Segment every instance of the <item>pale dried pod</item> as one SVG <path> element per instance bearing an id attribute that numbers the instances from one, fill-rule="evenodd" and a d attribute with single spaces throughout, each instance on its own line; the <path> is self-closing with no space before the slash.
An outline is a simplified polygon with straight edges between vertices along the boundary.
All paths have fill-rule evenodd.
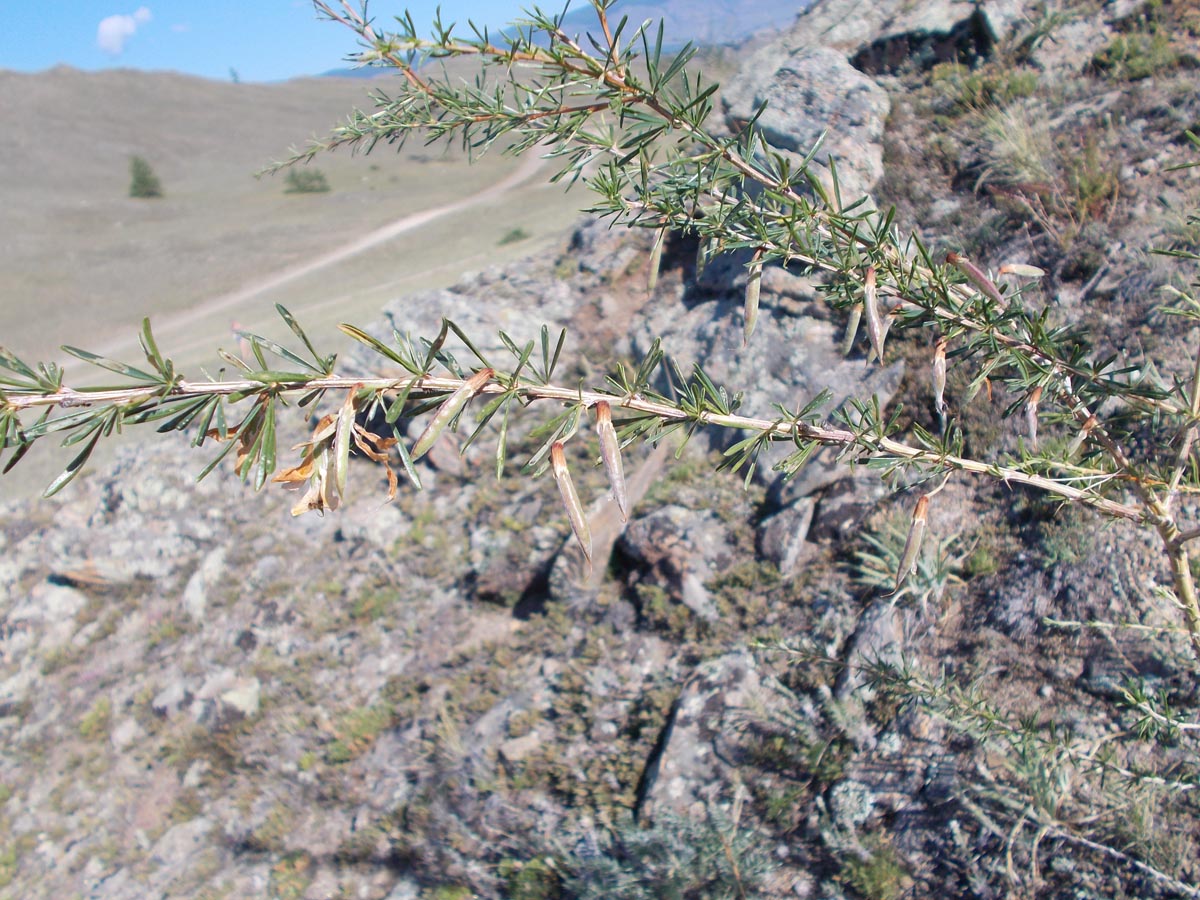
<path id="1" fill-rule="evenodd" d="M 445 429 L 462 410 L 471 399 L 476 396 L 495 375 L 495 369 L 483 368 L 468 378 L 443 401 L 414 445 L 410 455 L 412 460 L 417 460 L 428 452 Z"/>
<path id="2" fill-rule="evenodd" d="M 612 421 L 610 403 L 602 400 L 595 404 L 596 420 L 596 429 L 599 439 L 601 458 L 612 489 L 614 499 L 624 521 L 628 521 L 628 499 L 618 438 Z"/>
<path id="3" fill-rule="evenodd" d="M 932 367 L 935 407 L 939 416 L 944 416 L 946 409 L 946 404 L 944 398 L 947 376 L 947 365 L 946 358 L 947 340 L 943 336 L 937 342 L 934 349 L 934 356 Z"/>
<path id="4" fill-rule="evenodd" d="M 592 549 L 592 541 L 585 514 L 566 463 L 563 442 L 555 441 L 551 447 L 550 458 L 553 475 L 558 485 L 573 533 L 589 566 L 591 565 Z"/>
<path id="5" fill-rule="evenodd" d="M 999 275 L 1010 275 L 1035 279 L 1039 279 L 1045 276 L 1045 270 L 1033 265 L 1014 263 L 1009 263 L 1001 266 L 999 270 Z"/>
<path id="6" fill-rule="evenodd" d="M 848 356 L 852 350 L 859 328 L 863 310 L 863 305 L 859 303 L 853 306 L 850 311 L 845 333 L 842 344 L 841 351 L 843 356 Z"/>
<path id="7" fill-rule="evenodd" d="M 923 494 L 918 500 L 914 511 L 896 576 L 894 591 L 898 591 L 905 581 L 916 569 L 918 557 L 926 528 L 929 495 Z"/>
<path id="8" fill-rule="evenodd" d="M 746 287 L 744 307 L 744 344 L 748 344 L 750 338 L 754 330 L 758 316 L 761 285 L 763 252 L 761 248 L 755 252 L 750 268 Z"/>
<path id="9" fill-rule="evenodd" d="M 867 330 L 871 345 L 879 362 L 883 365 L 885 340 L 890 326 L 890 315 L 882 309 L 879 299 L 877 288 L 877 279 L 875 267 L 871 266 L 867 269 L 864 281 L 864 298 L 863 305 L 867 321 Z"/>
<path id="10" fill-rule="evenodd" d="M 649 267 L 647 281 L 647 294 L 653 295 L 657 286 L 667 231 L 665 227 L 658 230 L 649 258 Z"/>
<path id="11" fill-rule="evenodd" d="M 344 497 L 346 488 L 351 440 L 354 426 L 356 410 L 354 401 L 356 392 L 352 389 L 348 391 L 345 401 L 339 411 L 334 439 L 334 447 L 335 483 L 338 495 Z"/>
<path id="12" fill-rule="evenodd" d="M 1095 414 L 1091 414 L 1083 425 L 1080 431 L 1076 435 L 1068 446 L 1066 453 L 1068 459 L 1073 458 L 1080 450 L 1091 432 L 1099 422 Z"/>
<path id="13" fill-rule="evenodd" d="M 971 282 L 985 295 L 1002 308 L 1007 306 L 1006 301 L 994 282 L 979 268 L 967 258 L 955 252 L 950 252 L 946 258 L 947 263 L 954 266 L 964 273 Z"/>
<path id="14" fill-rule="evenodd" d="M 1042 386 L 1038 385 L 1031 392 L 1025 405 L 1026 426 L 1031 448 L 1036 450 L 1038 445 L 1038 410 L 1043 391 Z"/>

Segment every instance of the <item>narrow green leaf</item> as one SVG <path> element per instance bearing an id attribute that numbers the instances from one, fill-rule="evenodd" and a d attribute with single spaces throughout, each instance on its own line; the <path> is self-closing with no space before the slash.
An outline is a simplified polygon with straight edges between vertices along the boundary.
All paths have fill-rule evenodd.
<path id="1" fill-rule="evenodd" d="M 449 320 L 443 316 L 438 333 L 432 342 L 428 342 L 428 347 L 424 363 L 422 369 L 422 374 L 428 373 L 432 368 L 434 363 L 437 359 L 443 347 L 449 331 Z M 456 367 L 455 374 L 459 374 Z"/>
<path id="2" fill-rule="evenodd" d="M 300 338 L 323 374 L 329 374 L 333 357 L 321 357 L 317 352 L 299 323 L 290 312 L 283 305 L 276 303 L 275 308 L 293 333 Z"/>
<path id="3" fill-rule="evenodd" d="M 501 418 L 499 434 L 496 449 L 496 476 L 499 481 L 503 476 L 503 471 L 506 460 L 509 417 L 509 403 L 507 399 L 501 410 Z M 513 395 L 507 395 L 510 399 Z"/>
<path id="4" fill-rule="evenodd" d="M 66 345 L 63 345 L 61 349 L 69 354 L 93 365 L 136 380 L 153 383 L 157 383 L 161 381 L 160 377 L 124 363 L 103 357 L 85 350 Z"/>
<path id="5" fill-rule="evenodd" d="M 487 361 L 487 356 L 481 353 L 479 348 L 475 346 L 465 332 L 449 319 L 445 319 L 445 323 L 449 325 L 451 331 L 454 331 L 460 341 L 467 345 L 467 349 L 475 355 L 475 359 L 477 359 L 488 368 L 492 367 L 492 363 Z"/>
<path id="6" fill-rule="evenodd" d="M 267 401 L 264 406 L 264 419 L 262 431 L 259 441 L 260 445 L 254 485 L 255 491 L 260 491 L 265 484 L 267 479 L 274 471 L 276 467 L 276 406 L 274 401 Z"/>
<path id="7" fill-rule="evenodd" d="M 221 409 L 222 402 L 220 396 L 214 396 L 208 400 L 200 417 L 195 436 L 191 442 L 191 446 L 197 447 L 203 444 L 212 425 L 214 413 Z"/>
<path id="8" fill-rule="evenodd" d="M 344 334 L 369 347 L 386 358 L 398 364 L 414 375 L 426 374 L 413 365 L 411 361 L 375 338 L 353 325 L 342 323 L 338 327 Z"/>
<path id="9" fill-rule="evenodd" d="M 491 399 L 479 412 L 477 425 L 461 446 L 461 451 L 464 452 L 470 447 L 483 431 L 490 420 L 507 401 L 511 399 L 512 394 L 500 394 Z"/>
<path id="10" fill-rule="evenodd" d="M 52 497 L 60 491 L 77 476 L 95 448 L 101 436 L 101 430 L 98 426 L 92 435 L 90 440 L 76 457 L 71 461 L 63 472 L 53 480 L 43 493 L 44 498 Z"/>
<path id="11" fill-rule="evenodd" d="M 152 333 L 150 319 L 147 317 L 143 319 L 140 340 L 143 350 L 149 362 L 159 373 L 165 376 L 169 367 L 167 362 L 162 356 Z"/>
<path id="12" fill-rule="evenodd" d="M 414 466 L 412 458 L 406 446 L 402 436 L 397 428 L 393 428 L 393 435 L 397 441 L 395 446 L 406 474 L 417 490 L 422 490 L 422 484 L 417 471 Z"/>
<path id="13" fill-rule="evenodd" d="M 324 371 L 296 354 L 287 348 L 270 339 L 245 331 L 239 330 L 234 333 L 248 340 L 268 350 L 274 354 L 308 371 L 323 376 Z"/>
<path id="14" fill-rule="evenodd" d="M 302 372 L 271 370 L 265 370 L 247 372 L 247 378 L 267 385 L 305 385 L 312 381 L 315 370 L 308 372 Z"/>
<path id="15" fill-rule="evenodd" d="M 546 374 L 547 381 L 552 379 L 554 370 L 555 370 L 559 361 L 561 352 L 563 348 L 567 334 L 567 330 L 564 326 L 560 331 Z"/>

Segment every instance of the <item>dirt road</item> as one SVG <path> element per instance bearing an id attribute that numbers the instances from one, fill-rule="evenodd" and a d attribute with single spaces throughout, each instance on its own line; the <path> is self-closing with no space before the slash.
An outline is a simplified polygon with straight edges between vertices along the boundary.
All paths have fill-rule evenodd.
<path id="1" fill-rule="evenodd" d="M 305 277 L 383 244 L 406 232 L 420 228 L 435 220 L 493 200 L 515 189 L 534 176 L 544 166 L 544 160 L 532 155 L 509 175 L 485 190 L 461 199 L 407 215 L 304 262 L 272 272 L 233 291 L 210 298 L 183 312 L 153 319 L 155 335 L 176 350 L 187 349 L 188 339 L 198 336 L 183 334 L 219 312 L 239 309 L 260 295 Z M 136 341 L 131 338 L 123 338 L 89 350 L 110 357 L 120 357 L 138 349 Z M 171 337 L 184 336 L 183 344 Z"/>

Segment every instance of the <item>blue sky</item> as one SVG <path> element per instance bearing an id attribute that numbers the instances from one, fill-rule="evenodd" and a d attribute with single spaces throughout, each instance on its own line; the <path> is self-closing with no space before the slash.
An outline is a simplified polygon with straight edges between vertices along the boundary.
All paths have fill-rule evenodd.
<path id="1" fill-rule="evenodd" d="M 227 81 L 233 68 L 244 81 L 265 81 L 321 72 L 342 66 L 344 56 L 355 49 L 353 33 L 337 24 L 318 20 L 309 0 L 59 0 L 21 3 L 7 0 L 0 7 L 0 68 L 36 71 L 61 63 L 88 70 L 115 67 L 179 71 Z M 442 6 L 464 25 L 468 18 L 493 26 L 507 24 L 533 0 L 443 0 Z M 384 25 L 407 8 L 419 27 L 428 28 L 438 4 L 435 0 L 375 0 L 370 7 L 371 16 Z M 559 4 L 541 0 L 536 4 L 557 11 Z"/>

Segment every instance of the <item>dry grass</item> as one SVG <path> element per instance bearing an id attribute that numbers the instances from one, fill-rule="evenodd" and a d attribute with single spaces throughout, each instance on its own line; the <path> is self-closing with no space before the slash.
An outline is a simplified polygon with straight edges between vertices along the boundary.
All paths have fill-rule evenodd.
<path id="1" fill-rule="evenodd" d="M 214 363 L 217 346 L 231 346 L 230 322 L 279 335 L 272 304 L 286 303 L 313 333 L 337 344 L 333 327 L 342 320 L 370 321 L 384 302 L 413 290 L 451 283 L 464 271 L 517 258 L 562 233 L 586 199 L 555 188 L 522 191 L 520 207 L 504 196 L 446 216 L 359 255 L 255 296 L 241 306 L 192 315 L 205 304 L 404 216 L 473 196 L 514 172 L 521 163 L 493 152 L 471 167 L 461 151 L 423 147 L 418 140 L 399 154 L 382 147 L 369 157 L 335 153 L 319 162 L 333 189 L 327 194 L 286 195 L 282 177 L 253 178 L 253 172 L 340 121 L 355 106 L 368 106 L 370 84 L 358 79 L 308 79 L 268 85 L 222 83 L 173 74 L 116 70 L 91 74 L 60 68 L 32 75 L 0 71 L 0 197 L 0 234 L 0 341 L 27 359 L 64 359 L 58 347 L 65 343 L 137 358 L 136 328 L 144 314 L 161 323 L 161 346 L 187 368 Z M 128 197 L 129 158 L 143 155 L 162 180 L 165 196 L 154 201 Z M 63 464 L 39 452 L 25 478 L 5 480 L 0 496 L 29 493 Z M 501 248 L 498 241 L 516 226 L 531 238 Z M 170 327 L 186 312 L 186 327 Z"/>

